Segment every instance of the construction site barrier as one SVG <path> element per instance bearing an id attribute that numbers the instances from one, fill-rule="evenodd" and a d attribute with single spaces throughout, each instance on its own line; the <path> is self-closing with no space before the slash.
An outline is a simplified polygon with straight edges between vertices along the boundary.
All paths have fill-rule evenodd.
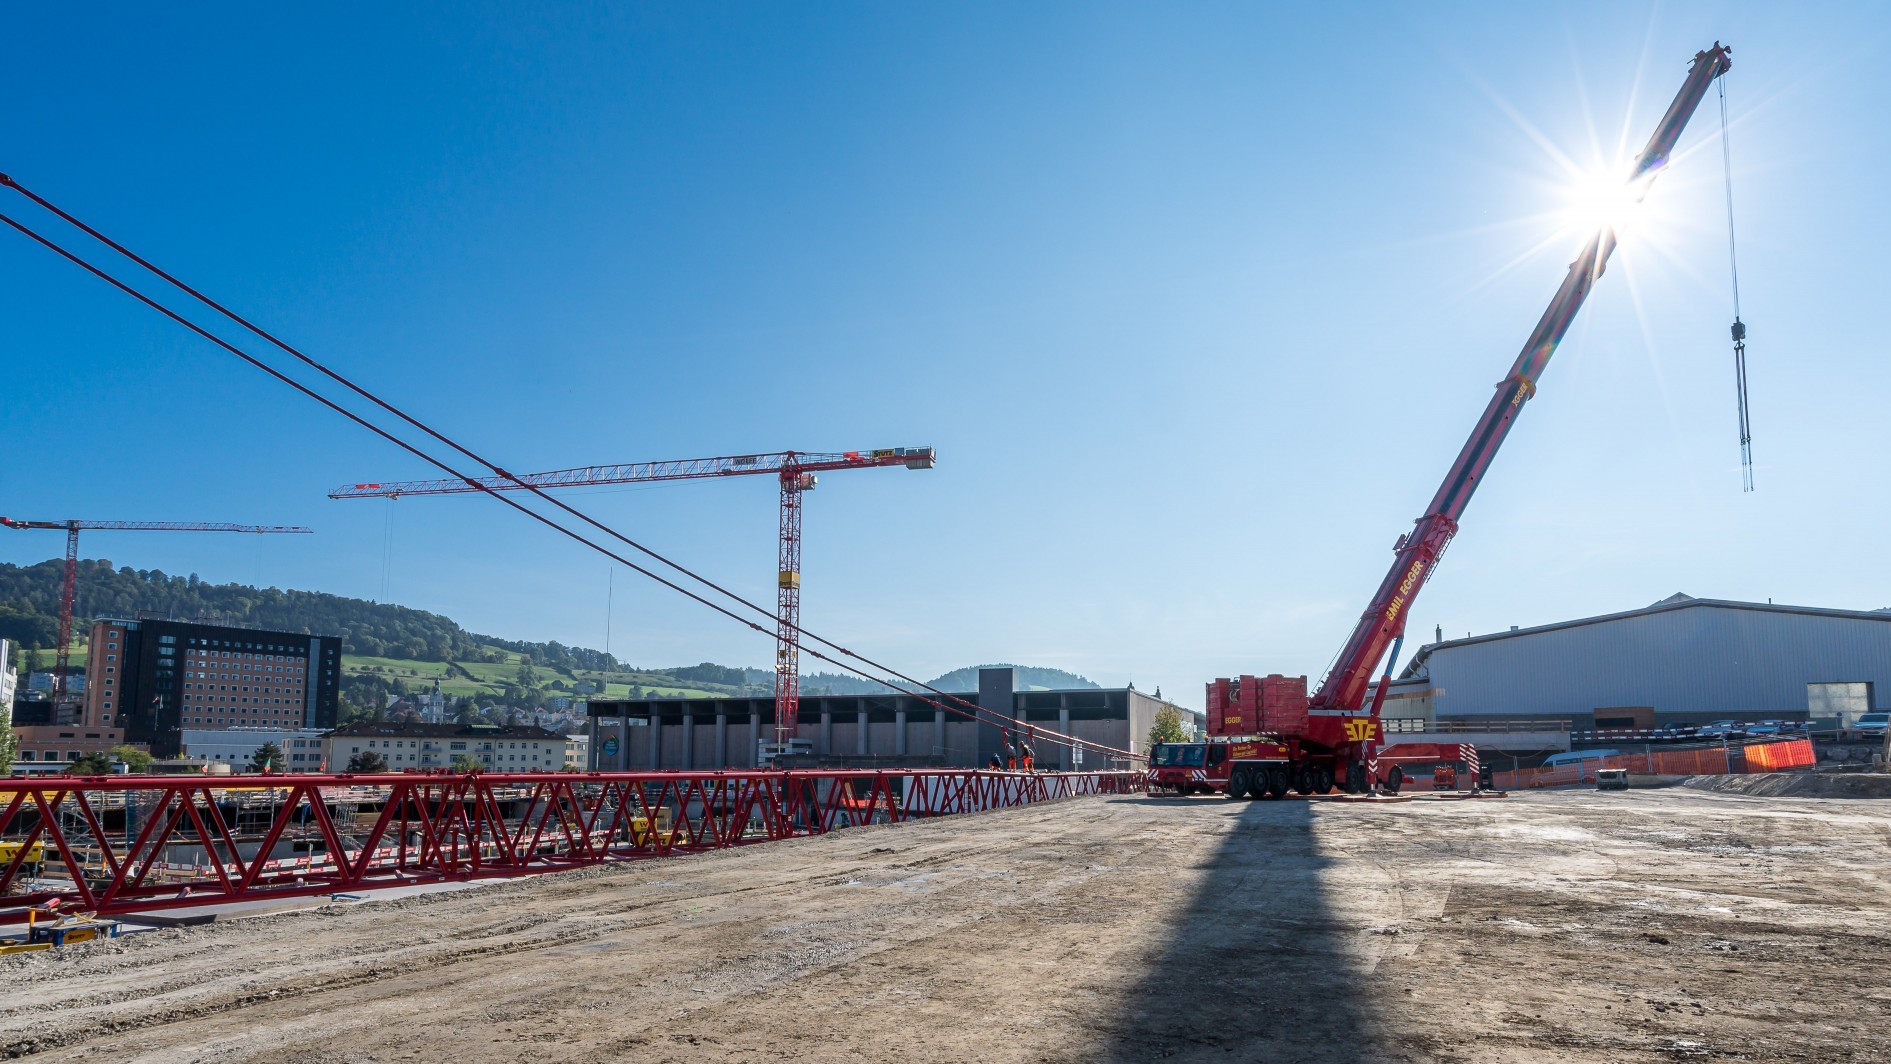
<path id="1" fill-rule="evenodd" d="M 1494 772 L 1493 784 L 1500 789 L 1522 789 L 1594 783 L 1597 769 L 1621 768 L 1637 774 L 1684 775 L 1736 774 L 1778 771 L 1811 766 L 1816 759 L 1810 739 L 1704 747 L 1681 750 L 1657 750 L 1631 754 L 1618 754 L 1555 767 Z"/>
<path id="2" fill-rule="evenodd" d="M 0 780 L 0 924 L 25 921 L 28 908 L 50 906 L 113 914 L 552 872 L 613 862 L 824 834 L 838 829 L 977 812 L 1081 796 L 1142 792 L 1145 773 L 1134 771 L 1031 773 L 922 769 L 687 772 L 201 777 L 76 777 Z"/>

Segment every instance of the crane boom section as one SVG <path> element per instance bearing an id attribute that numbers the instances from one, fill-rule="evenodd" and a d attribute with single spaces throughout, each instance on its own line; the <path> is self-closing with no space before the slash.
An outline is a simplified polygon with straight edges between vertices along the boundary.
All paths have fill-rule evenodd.
<path id="1" fill-rule="evenodd" d="M 669 461 L 593 466 L 531 474 L 420 481 L 352 484 L 329 492 L 330 499 L 363 498 L 396 498 L 404 496 L 538 488 L 553 488 L 765 474 L 812 473 L 849 469 L 903 466 L 920 470 L 934 467 L 936 460 L 933 447 L 903 447 L 838 453 L 783 452 Z"/>
<path id="2" fill-rule="evenodd" d="M 86 520 L 58 521 L 34 521 L 0 517 L 0 526 L 21 530 L 61 530 L 186 531 L 297 534 L 311 534 L 313 530 L 303 526 L 268 526 L 213 522 L 94 521 Z"/>
<path id="3" fill-rule="evenodd" d="M 1473 430 L 1424 515 L 1395 546 L 1395 561 L 1310 704 L 1310 708 L 1354 712 L 1362 709 L 1374 669 L 1394 640 L 1403 634 L 1408 611 L 1458 527 L 1457 523 L 1524 405 L 1535 393 L 1536 383 L 1606 265 L 1618 241 L 1612 227 L 1604 226 L 1586 243 Z M 1632 200 L 1639 202 L 1672 154 L 1675 144 L 1714 80 L 1730 68 L 1730 49 L 1717 45 L 1696 55 L 1686 80 L 1627 177 Z"/>

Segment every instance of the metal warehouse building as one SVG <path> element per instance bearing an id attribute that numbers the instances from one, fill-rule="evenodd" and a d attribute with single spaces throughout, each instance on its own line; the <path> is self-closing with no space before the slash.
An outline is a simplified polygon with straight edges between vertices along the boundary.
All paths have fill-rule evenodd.
<path id="1" fill-rule="evenodd" d="M 1577 729 L 1701 723 L 1717 719 L 1852 719 L 1866 710 L 1887 708 L 1881 698 L 1891 694 L 1891 610 L 1854 611 L 1694 598 L 1678 594 L 1643 609 L 1431 644 L 1420 650 L 1388 691 L 1385 716 L 1445 721 L 1561 721 Z"/>
<path id="2" fill-rule="evenodd" d="M 774 740 L 774 698 L 594 700 L 587 707 L 591 769 L 602 771 L 751 768 L 757 765 L 760 742 Z M 980 767 L 998 746 L 1000 728 L 937 709 L 917 697 L 890 693 L 873 696 L 810 695 L 800 698 L 795 737 L 810 744 L 813 758 L 827 764 L 931 764 L 956 767 Z M 1133 689 L 1016 690 L 1013 668 L 984 668 L 979 670 L 979 692 L 961 695 L 995 717 L 1014 719 L 1019 730 L 1034 727 L 1106 746 L 1143 752 L 1156 712 L 1166 706 L 1179 710 L 1186 726 L 1201 727 L 1201 715 Z M 1079 764 L 1069 748 L 1038 742 L 1039 766 L 1047 769 L 1108 768 L 1093 751 Z"/>

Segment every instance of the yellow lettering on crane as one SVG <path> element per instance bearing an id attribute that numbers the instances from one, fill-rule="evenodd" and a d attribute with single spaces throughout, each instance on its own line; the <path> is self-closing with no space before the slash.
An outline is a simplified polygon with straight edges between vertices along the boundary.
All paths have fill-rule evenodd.
<path id="1" fill-rule="evenodd" d="M 1345 729 L 1348 741 L 1355 742 L 1362 742 L 1369 741 L 1373 738 L 1374 730 L 1374 721 L 1370 718 L 1354 718 L 1345 720 Z"/>

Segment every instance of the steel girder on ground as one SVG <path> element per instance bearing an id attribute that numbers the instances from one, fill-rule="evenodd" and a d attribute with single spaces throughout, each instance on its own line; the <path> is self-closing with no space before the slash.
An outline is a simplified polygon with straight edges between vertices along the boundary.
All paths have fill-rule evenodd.
<path id="1" fill-rule="evenodd" d="M 23 921 L 28 908 L 49 904 L 110 914 L 559 871 L 603 863 L 822 834 L 841 828 L 979 811 L 1085 795 L 1142 791 L 1145 777 L 1139 772 L 1033 773 L 938 770 L 798 770 L 703 772 L 132 777 L 124 776 L 0 780 L 0 924 Z"/>

